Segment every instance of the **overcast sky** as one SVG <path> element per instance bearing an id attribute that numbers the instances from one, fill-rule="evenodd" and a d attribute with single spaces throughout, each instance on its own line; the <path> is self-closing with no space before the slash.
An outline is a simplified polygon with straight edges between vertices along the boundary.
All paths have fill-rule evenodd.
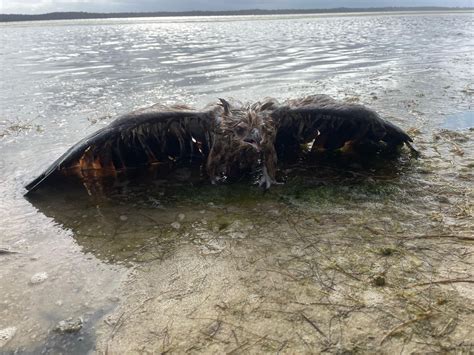
<path id="1" fill-rule="evenodd" d="M 0 13 L 41 13 L 59 11 L 117 12 L 164 11 L 212 10 L 263 9 L 288 9 L 352 7 L 411 6 L 459 6 L 463 7 L 474 6 L 474 0 L 357 0 L 242 0 L 236 0 L 230 1 L 218 0 L 105 0 L 0 0 Z"/>

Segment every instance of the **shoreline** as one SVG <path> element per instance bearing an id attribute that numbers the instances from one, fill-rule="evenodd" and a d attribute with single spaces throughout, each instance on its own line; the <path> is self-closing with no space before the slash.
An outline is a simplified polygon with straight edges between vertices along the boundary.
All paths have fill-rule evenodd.
<path id="1" fill-rule="evenodd" d="M 330 16 L 374 14 L 399 14 L 422 13 L 469 13 L 474 12 L 474 8 L 433 7 L 381 7 L 377 8 L 346 8 L 298 10 L 247 10 L 225 11 L 193 11 L 171 12 L 130 12 L 108 13 L 70 12 L 55 12 L 51 13 L 27 15 L 21 14 L 0 14 L 0 23 L 21 22 L 53 21 L 76 20 L 107 19 L 124 19 L 147 18 L 163 18 L 186 17 L 190 18 L 209 17 L 241 17 L 264 16 L 304 16 L 313 15 Z"/>

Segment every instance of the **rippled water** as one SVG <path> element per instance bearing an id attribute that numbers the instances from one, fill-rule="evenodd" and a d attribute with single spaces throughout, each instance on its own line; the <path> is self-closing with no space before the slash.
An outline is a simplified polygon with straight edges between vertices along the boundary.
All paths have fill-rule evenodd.
<path id="1" fill-rule="evenodd" d="M 408 229 L 421 234 L 424 221 L 435 212 L 448 213 L 434 228 L 459 228 L 454 231 L 468 235 L 472 226 L 460 215 L 448 215 L 457 203 L 472 206 L 468 182 L 472 174 L 472 96 L 474 92 L 474 30 L 472 13 L 438 14 L 382 14 L 339 16 L 254 16 L 248 17 L 91 20 L 1 24 L 0 37 L 0 207 L 0 246 L 20 252 L 1 256 L 0 328 L 16 327 L 16 333 L 6 350 L 53 351 L 68 348 L 79 353 L 96 347 L 96 323 L 120 304 L 120 297 L 132 297 L 123 290 L 138 264 L 151 262 L 154 268 L 169 260 L 179 245 L 195 245 L 207 255 L 235 246 L 212 238 L 234 223 L 260 223 L 254 234 L 244 225 L 239 233 L 255 237 L 245 241 L 249 250 L 267 250 L 258 237 L 269 234 L 268 225 L 280 233 L 290 233 L 277 223 L 282 213 L 289 219 L 305 217 L 320 226 L 322 220 L 330 222 L 319 232 L 327 236 L 343 226 L 359 233 L 359 205 L 374 215 L 369 224 L 382 217 L 396 220 L 389 233 Z M 268 195 L 260 196 L 253 187 L 203 186 L 199 193 L 193 187 L 125 187 L 112 196 L 91 198 L 76 191 L 54 191 L 34 202 L 23 199 L 23 184 L 36 175 L 74 142 L 109 122 L 118 114 L 157 102 L 168 103 L 182 102 L 201 106 L 222 96 L 254 101 L 270 95 L 280 99 L 324 92 L 340 99 L 367 104 L 406 129 L 411 128 L 428 162 L 413 166 L 403 160 L 395 171 L 375 170 L 369 175 L 360 172 L 350 176 L 331 174 L 331 170 L 302 179 L 295 177 Z M 80 339 L 72 335 L 62 336 L 50 331 L 59 320 L 81 316 L 85 320 Z M 49 278 L 41 284 L 30 283 L 32 275 L 45 271 Z M 432 197 L 444 192 L 451 202 L 448 207 Z M 237 238 L 233 226 L 227 235 L 230 241 Z M 433 176 L 425 174 L 429 167 L 440 171 Z M 274 253 L 284 259 L 286 246 Z M 143 294 L 150 291 L 141 281 Z"/>

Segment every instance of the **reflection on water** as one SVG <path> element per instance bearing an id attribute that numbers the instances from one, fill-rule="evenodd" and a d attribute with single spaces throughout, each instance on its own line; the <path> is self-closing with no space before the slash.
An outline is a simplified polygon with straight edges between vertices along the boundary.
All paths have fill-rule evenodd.
<path id="1" fill-rule="evenodd" d="M 404 284 L 432 279 L 465 277 L 471 268 L 471 247 L 456 239 L 405 240 L 414 236 L 468 237 L 472 232 L 473 131 L 466 129 L 472 126 L 473 31 L 471 14 L 440 14 L 265 17 L 98 20 L 0 24 L 0 246 L 18 253 L 0 255 L 0 330 L 13 327 L 17 330 L 0 351 L 82 353 L 96 347 L 104 352 L 143 351 L 138 345 L 149 344 L 152 351 L 268 351 L 304 352 L 313 349 L 381 351 L 379 338 L 414 315 L 403 313 L 411 307 L 432 307 L 427 301 L 446 296 L 443 290 L 407 293 Z M 201 106 L 222 96 L 254 101 L 270 95 L 282 99 L 318 93 L 330 94 L 340 99 L 367 104 L 411 133 L 423 157 L 412 162 L 403 155 L 399 160 L 364 167 L 355 162 L 341 169 L 332 159 L 307 162 L 311 169 L 291 165 L 280 172 L 285 184 L 264 194 L 248 181 L 214 187 L 201 180 L 188 181 L 189 171 L 178 171 L 173 178 L 116 185 L 90 195 L 82 185 L 55 185 L 25 200 L 23 186 L 83 136 L 110 122 L 115 115 L 156 102 L 170 103 L 181 102 Z M 443 341 L 442 345 L 425 345 L 428 353 L 460 344 L 470 318 L 465 306 L 469 303 L 470 291 L 460 285 L 450 291 L 447 303 L 431 325 L 443 332 L 434 339 L 421 335 L 408 345 L 402 336 L 383 343 L 387 352 Z M 311 302 L 355 303 L 374 318 L 364 319 L 331 307 L 312 312 Z M 83 328 L 76 333 L 60 334 L 52 331 L 61 320 L 83 318 Z M 383 268 L 390 288 L 367 289 L 368 281 Z M 384 313 L 369 305 L 381 299 L 391 311 Z M 333 331 L 336 319 L 356 333 Z M 321 325 L 321 339 L 301 313 Z M 387 260 L 376 250 L 396 250 Z M 30 282 L 37 273 L 48 276 L 40 283 Z M 371 341 L 360 328 L 378 336 Z M 218 322 L 202 323 L 212 315 Z M 470 112 L 463 116 L 450 116 L 460 112 Z"/>
<path id="2" fill-rule="evenodd" d="M 163 258 L 183 242 L 189 242 L 189 235 L 182 232 L 181 224 L 201 224 L 204 217 L 212 232 L 215 222 L 226 216 L 230 224 L 233 218 L 221 208 L 237 208 L 240 214 L 248 214 L 247 219 L 251 220 L 254 207 L 264 204 L 283 207 L 295 200 L 304 201 L 305 197 L 324 189 L 329 196 L 320 196 L 325 204 L 347 198 L 349 194 L 360 194 L 369 199 L 379 188 L 390 190 L 389 184 L 398 185 L 406 173 L 412 169 L 412 163 L 406 151 L 401 157 L 394 159 L 372 157 L 368 159 L 333 155 L 321 156 L 315 161 L 309 158 L 302 162 L 284 167 L 279 179 L 286 183 L 267 192 L 258 188 L 251 176 L 236 182 L 213 186 L 204 177 L 194 176 L 183 168 L 159 179 L 145 175 L 132 180 L 116 179 L 101 179 L 85 181 L 59 179 L 52 184 L 43 187 L 28 196 L 28 200 L 42 213 L 72 232 L 75 240 L 84 252 L 91 253 L 103 261 L 129 265 L 134 262 L 146 262 Z M 187 179 L 176 179 L 178 173 Z"/>
<path id="3" fill-rule="evenodd" d="M 474 128 L 474 111 L 467 111 L 456 114 L 447 117 L 441 127 L 448 129 L 453 130 L 462 130 Z"/>

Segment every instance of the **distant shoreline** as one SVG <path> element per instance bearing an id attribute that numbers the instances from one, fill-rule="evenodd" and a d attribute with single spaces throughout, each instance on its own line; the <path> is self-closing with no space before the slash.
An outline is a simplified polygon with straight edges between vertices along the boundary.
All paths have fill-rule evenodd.
<path id="1" fill-rule="evenodd" d="M 65 20 L 84 19 L 102 19 L 125 18 L 162 17 L 186 17 L 209 16 L 234 16 L 257 15 L 293 15 L 316 14 L 358 13 L 385 12 L 421 12 L 466 11 L 474 11 L 474 7 L 388 7 L 366 8 L 345 8 L 322 9 L 292 9 L 270 10 L 255 9 L 228 11 L 193 11 L 171 12 L 131 12 L 109 13 L 75 12 L 57 12 L 31 15 L 17 14 L 0 14 L 0 22 L 37 21 Z"/>

